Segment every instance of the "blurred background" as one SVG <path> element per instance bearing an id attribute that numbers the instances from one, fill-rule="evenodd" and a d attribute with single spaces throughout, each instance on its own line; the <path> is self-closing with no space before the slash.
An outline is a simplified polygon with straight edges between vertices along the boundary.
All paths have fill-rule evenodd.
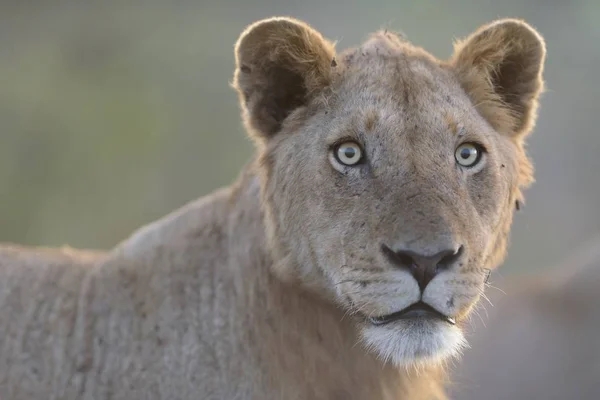
<path id="1" fill-rule="evenodd" d="M 233 46 L 240 32 L 253 21 L 278 14 L 304 19 L 329 38 L 338 41 L 338 50 L 359 44 L 372 31 L 385 27 L 404 32 L 410 40 L 443 59 L 451 55 L 453 39 L 469 34 L 480 25 L 498 17 L 522 17 L 535 26 L 547 40 L 548 54 L 545 76 L 548 90 L 543 97 L 538 125 L 529 142 L 529 151 L 535 162 L 537 183 L 526 192 L 527 204 L 516 217 L 509 257 L 495 279 L 531 274 L 547 274 L 582 243 L 600 231 L 600 118 L 600 2 L 596 0 L 574 0 L 432 1 L 354 1 L 230 0 L 120 1 L 114 0 L 80 1 L 0 0 L 0 241 L 36 245 L 64 245 L 109 249 L 139 227 L 235 179 L 241 167 L 250 160 L 253 149 L 242 128 L 236 94 L 229 86 L 233 71 Z"/>

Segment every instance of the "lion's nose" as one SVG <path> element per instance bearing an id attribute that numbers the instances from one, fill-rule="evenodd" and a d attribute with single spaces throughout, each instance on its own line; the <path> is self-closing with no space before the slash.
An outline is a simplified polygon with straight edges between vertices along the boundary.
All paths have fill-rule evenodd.
<path id="1" fill-rule="evenodd" d="M 382 249 L 387 258 L 397 267 L 409 270 L 417 281 L 422 292 L 432 279 L 440 272 L 454 265 L 462 255 L 464 248 L 462 245 L 453 249 L 447 249 L 440 251 L 433 255 L 423 255 L 409 249 L 403 249 L 393 250 L 383 244 Z"/>

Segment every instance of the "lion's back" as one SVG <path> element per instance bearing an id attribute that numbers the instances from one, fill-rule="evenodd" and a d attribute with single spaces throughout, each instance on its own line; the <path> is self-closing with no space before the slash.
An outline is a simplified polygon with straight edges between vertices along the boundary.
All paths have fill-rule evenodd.
<path id="1" fill-rule="evenodd" d="M 65 247 L 57 249 L 28 247 L 2 243 L 0 247 L 0 339 L 0 397 L 15 399 L 37 398 L 41 393 L 48 393 L 49 388 L 63 386 L 69 374 L 61 375 L 60 371 L 69 371 L 76 351 L 67 340 L 77 323 L 79 300 L 79 291 L 85 274 L 97 263 L 102 261 L 107 255 L 101 251 L 89 250 L 76 250 Z M 74 377 L 71 387 L 77 392 L 77 377 Z M 67 391 L 62 393 L 67 396 L 72 397 Z"/>
<path id="2" fill-rule="evenodd" d="M 210 393 L 229 386 L 221 382 L 225 351 L 222 344 L 237 345 L 239 333 L 222 325 L 233 318 L 228 314 L 233 308 L 231 302 L 236 299 L 228 294 L 233 290 L 229 275 L 227 246 L 241 247 L 228 239 L 228 230 L 237 228 L 235 221 L 228 225 L 229 191 L 225 190 L 192 203 L 140 229 L 109 252 L 89 250 L 38 248 L 0 243 L 0 397 L 15 400 L 57 398 L 65 399 L 196 398 L 199 393 Z M 211 398 L 232 397 L 215 392 Z"/>

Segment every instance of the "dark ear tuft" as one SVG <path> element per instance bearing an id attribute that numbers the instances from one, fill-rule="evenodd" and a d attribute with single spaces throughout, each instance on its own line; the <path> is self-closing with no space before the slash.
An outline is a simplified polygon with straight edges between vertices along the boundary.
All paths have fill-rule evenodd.
<path id="1" fill-rule="evenodd" d="M 241 35 L 235 47 L 236 67 L 233 84 L 240 96 L 240 100 L 244 109 L 246 122 L 251 130 L 263 137 L 269 137 L 278 132 L 284 119 L 295 109 L 304 105 L 330 84 L 332 62 L 335 56 L 334 45 L 326 40 L 316 31 L 303 22 L 288 18 L 277 17 L 260 21 L 248 27 Z"/>
<path id="2" fill-rule="evenodd" d="M 457 43 L 451 62 L 457 72 L 465 91 L 471 96 L 479 111 L 498 132 L 514 136 L 523 136 L 530 132 L 536 120 L 538 98 L 543 88 L 542 76 L 546 53 L 544 40 L 535 29 L 523 21 L 512 19 L 502 19 L 482 27 L 463 41 Z"/>

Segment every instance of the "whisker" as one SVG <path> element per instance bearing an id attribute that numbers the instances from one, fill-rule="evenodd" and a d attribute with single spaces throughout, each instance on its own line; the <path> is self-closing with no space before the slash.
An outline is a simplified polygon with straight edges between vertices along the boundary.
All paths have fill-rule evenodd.
<path id="1" fill-rule="evenodd" d="M 507 293 L 501 289 L 497 287 L 492 285 L 493 284 L 485 283 L 486 287 L 498 290 L 499 291 L 505 295 L 507 295 Z"/>
<path id="2" fill-rule="evenodd" d="M 475 309 L 473 310 L 473 314 L 477 316 L 481 321 L 483 326 L 487 329 L 487 327 L 485 321 L 479 312 L 479 310 Z M 487 312 L 486 315 L 487 317 Z"/>
<path id="3" fill-rule="evenodd" d="M 347 308 L 344 312 L 340 320 L 341 321 L 345 321 L 343 320 L 347 317 L 345 316 L 352 315 L 352 310 L 349 308 Z"/>
<path id="4" fill-rule="evenodd" d="M 490 304 L 490 306 L 494 307 L 493 303 L 491 301 L 484 292 L 484 290 L 482 289 L 479 290 L 479 295 L 484 299 Z"/>
<path id="5" fill-rule="evenodd" d="M 353 315 L 360 314 L 367 315 L 362 312 L 362 310 L 369 304 L 363 304 L 363 306 L 359 307 L 357 307 L 354 303 L 350 303 L 342 316 L 342 320 L 347 316 L 351 316 Z M 366 316 L 368 317 L 372 316 L 370 314 Z"/>
<path id="6" fill-rule="evenodd" d="M 369 304 L 363 304 L 361 307 L 357 308 L 356 312 L 358 315 L 358 313 L 368 316 L 366 317 L 371 317 L 372 315 L 372 313 L 365 314 L 363 311 L 368 305 Z"/>

